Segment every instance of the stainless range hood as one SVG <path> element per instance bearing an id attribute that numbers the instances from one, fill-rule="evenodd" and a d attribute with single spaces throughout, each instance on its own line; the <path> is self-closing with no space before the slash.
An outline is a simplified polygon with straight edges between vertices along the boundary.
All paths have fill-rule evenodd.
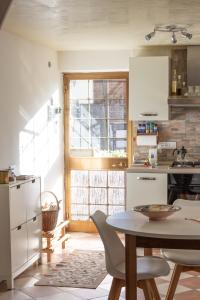
<path id="1" fill-rule="evenodd" d="M 188 46 L 187 49 L 187 82 L 188 86 L 200 86 L 200 46 Z"/>

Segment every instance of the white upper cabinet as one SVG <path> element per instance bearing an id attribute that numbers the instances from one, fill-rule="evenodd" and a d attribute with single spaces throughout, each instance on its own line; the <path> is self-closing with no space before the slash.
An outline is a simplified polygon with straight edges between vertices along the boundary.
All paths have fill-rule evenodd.
<path id="1" fill-rule="evenodd" d="M 138 57 L 130 58 L 129 85 L 129 119 L 136 121 L 149 120 L 168 120 L 168 107 L 169 85 L 169 57 L 162 56 L 160 57 Z"/>

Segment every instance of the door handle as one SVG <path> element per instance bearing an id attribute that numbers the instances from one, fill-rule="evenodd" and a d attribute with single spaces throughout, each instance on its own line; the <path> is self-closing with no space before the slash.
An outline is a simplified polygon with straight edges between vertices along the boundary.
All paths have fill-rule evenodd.
<path id="1" fill-rule="evenodd" d="M 140 113 L 140 116 L 143 117 L 154 116 L 158 116 L 158 113 Z"/>
<path id="2" fill-rule="evenodd" d="M 121 163 L 115 164 L 110 165 L 114 168 L 120 167 L 121 168 L 126 168 L 127 166 L 126 162 L 122 163 L 124 162 L 119 162 Z"/>
<path id="3" fill-rule="evenodd" d="M 156 179 L 156 177 L 137 177 L 137 180 L 146 180 L 149 181 L 147 180 L 151 181 L 155 181 Z"/>

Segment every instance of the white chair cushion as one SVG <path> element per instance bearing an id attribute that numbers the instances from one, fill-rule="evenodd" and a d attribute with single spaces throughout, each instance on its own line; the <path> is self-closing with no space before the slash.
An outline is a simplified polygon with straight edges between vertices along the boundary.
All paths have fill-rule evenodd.
<path id="1" fill-rule="evenodd" d="M 188 266 L 200 266 L 200 251 L 196 250 L 190 250 L 168 249 L 162 249 L 162 253 L 164 257 L 168 260 L 173 262 L 177 264 Z"/>
<path id="2" fill-rule="evenodd" d="M 165 276 L 169 274 L 170 270 L 168 263 L 166 261 L 159 257 L 144 256 L 142 257 L 138 257 L 137 260 L 137 280 L 142 280 L 154 278 L 161 276 Z M 116 266 L 116 270 L 119 271 L 115 274 L 115 277 L 120 278 L 125 280 L 125 264 L 124 262 Z"/>

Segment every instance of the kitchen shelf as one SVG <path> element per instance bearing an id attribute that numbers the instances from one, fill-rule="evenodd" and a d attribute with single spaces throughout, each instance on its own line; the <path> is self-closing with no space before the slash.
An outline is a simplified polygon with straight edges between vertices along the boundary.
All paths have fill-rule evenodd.
<path id="1" fill-rule="evenodd" d="M 191 97 L 187 96 L 170 96 L 168 99 L 168 105 L 171 107 L 200 107 L 200 96 L 198 97 L 193 96 L 195 97 L 189 96 Z"/>
<path id="2" fill-rule="evenodd" d="M 157 133 L 152 133 L 148 134 L 144 133 L 145 134 L 141 133 L 137 133 L 137 136 L 156 136 L 159 134 Z"/>

